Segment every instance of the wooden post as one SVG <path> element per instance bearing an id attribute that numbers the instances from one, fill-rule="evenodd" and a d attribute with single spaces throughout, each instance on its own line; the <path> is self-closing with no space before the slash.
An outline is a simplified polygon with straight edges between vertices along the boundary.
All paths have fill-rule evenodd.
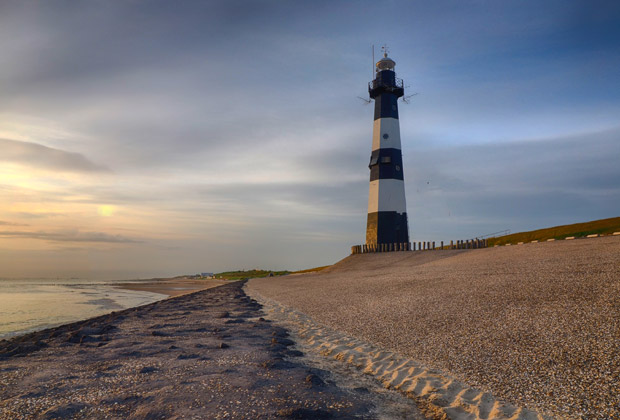
<path id="1" fill-rule="evenodd" d="M 444 241 L 441 241 L 441 248 L 439 249 L 443 250 L 444 248 Z"/>

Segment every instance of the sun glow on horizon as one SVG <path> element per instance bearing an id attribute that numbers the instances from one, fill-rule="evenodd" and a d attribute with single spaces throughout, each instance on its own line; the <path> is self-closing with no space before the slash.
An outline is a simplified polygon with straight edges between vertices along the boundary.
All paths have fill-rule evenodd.
<path id="1" fill-rule="evenodd" d="M 97 210 L 98 214 L 103 217 L 109 217 L 113 216 L 116 212 L 117 211 L 117 207 L 112 205 L 100 205 Z"/>

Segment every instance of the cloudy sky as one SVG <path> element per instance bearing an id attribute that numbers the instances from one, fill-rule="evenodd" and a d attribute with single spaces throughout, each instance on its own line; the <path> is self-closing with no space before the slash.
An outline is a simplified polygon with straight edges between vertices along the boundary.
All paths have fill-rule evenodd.
<path id="1" fill-rule="evenodd" d="M 364 242 L 373 110 L 363 102 L 372 73 L 371 45 L 387 44 L 409 94 L 417 93 L 408 104 L 399 105 L 410 232 L 414 240 L 464 239 L 506 229 L 519 231 L 620 215 L 620 7 L 616 1 L 260 1 L 6 1 L 0 2 L 0 277 L 69 276 L 108 278 L 142 277 L 257 267 L 297 269 L 332 263 L 347 255 L 350 245 Z"/>

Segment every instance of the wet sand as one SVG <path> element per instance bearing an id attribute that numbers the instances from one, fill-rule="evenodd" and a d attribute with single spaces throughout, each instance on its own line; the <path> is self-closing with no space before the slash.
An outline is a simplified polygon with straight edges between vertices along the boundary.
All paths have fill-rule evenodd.
<path id="1" fill-rule="evenodd" d="M 166 295 L 172 297 L 207 289 L 230 283 L 228 280 L 216 279 L 193 279 L 182 277 L 181 278 L 155 279 L 148 281 L 143 281 L 131 283 L 118 283 L 117 287 L 123 289 L 137 291 L 144 291 Z"/>
<path id="2" fill-rule="evenodd" d="M 491 395 L 501 401 L 559 418 L 610 419 L 620 417 L 620 236 L 462 251 L 432 251 L 353 255 L 321 273 L 265 279 L 253 279 L 247 284 L 248 294 L 273 300 L 276 311 L 289 316 L 294 309 L 300 314 L 299 331 L 316 350 L 358 365 L 391 384 L 438 399 L 437 407 L 454 410 L 471 402 L 472 418 L 480 417 L 481 400 L 473 401 L 471 395 Z M 487 393 L 455 392 L 450 378 Z M 390 362 L 392 356 L 403 363 Z M 423 378 L 429 372 L 436 377 Z"/>
<path id="3" fill-rule="evenodd" d="M 140 419 L 188 418 L 201 419 L 240 419 L 403 418 L 422 419 L 421 414 L 406 401 L 395 403 L 393 396 L 386 397 L 373 392 L 370 385 L 340 377 L 312 365 L 295 346 L 286 329 L 264 318 L 261 305 L 244 294 L 241 282 L 233 282 L 222 286 L 163 300 L 155 303 L 29 334 L 9 340 L 0 340 L 0 419 L 102 419 L 107 418 Z M 393 415 L 396 403 L 401 414 Z"/>

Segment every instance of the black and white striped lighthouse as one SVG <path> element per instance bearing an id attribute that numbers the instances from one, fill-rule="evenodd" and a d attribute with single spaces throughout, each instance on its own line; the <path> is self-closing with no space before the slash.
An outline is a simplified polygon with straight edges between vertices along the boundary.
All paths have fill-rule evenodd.
<path id="1" fill-rule="evenodd" d="M 395 62 L 387 56 L 386 50 L 383 58 L 376 63 L 375 79 L 369 83 L 369 95 L 375 102 L 374 121 L 371 156 L 369 165 L 370 171 L 370 179 L 366 241 L 366 245 L 373 245 L 403 243 L 409 243 L 408 224 L 406 206 L 403 169 L 397 99 L 404 95 L 403 80 L 397 78 L 394 70 Z"/>

